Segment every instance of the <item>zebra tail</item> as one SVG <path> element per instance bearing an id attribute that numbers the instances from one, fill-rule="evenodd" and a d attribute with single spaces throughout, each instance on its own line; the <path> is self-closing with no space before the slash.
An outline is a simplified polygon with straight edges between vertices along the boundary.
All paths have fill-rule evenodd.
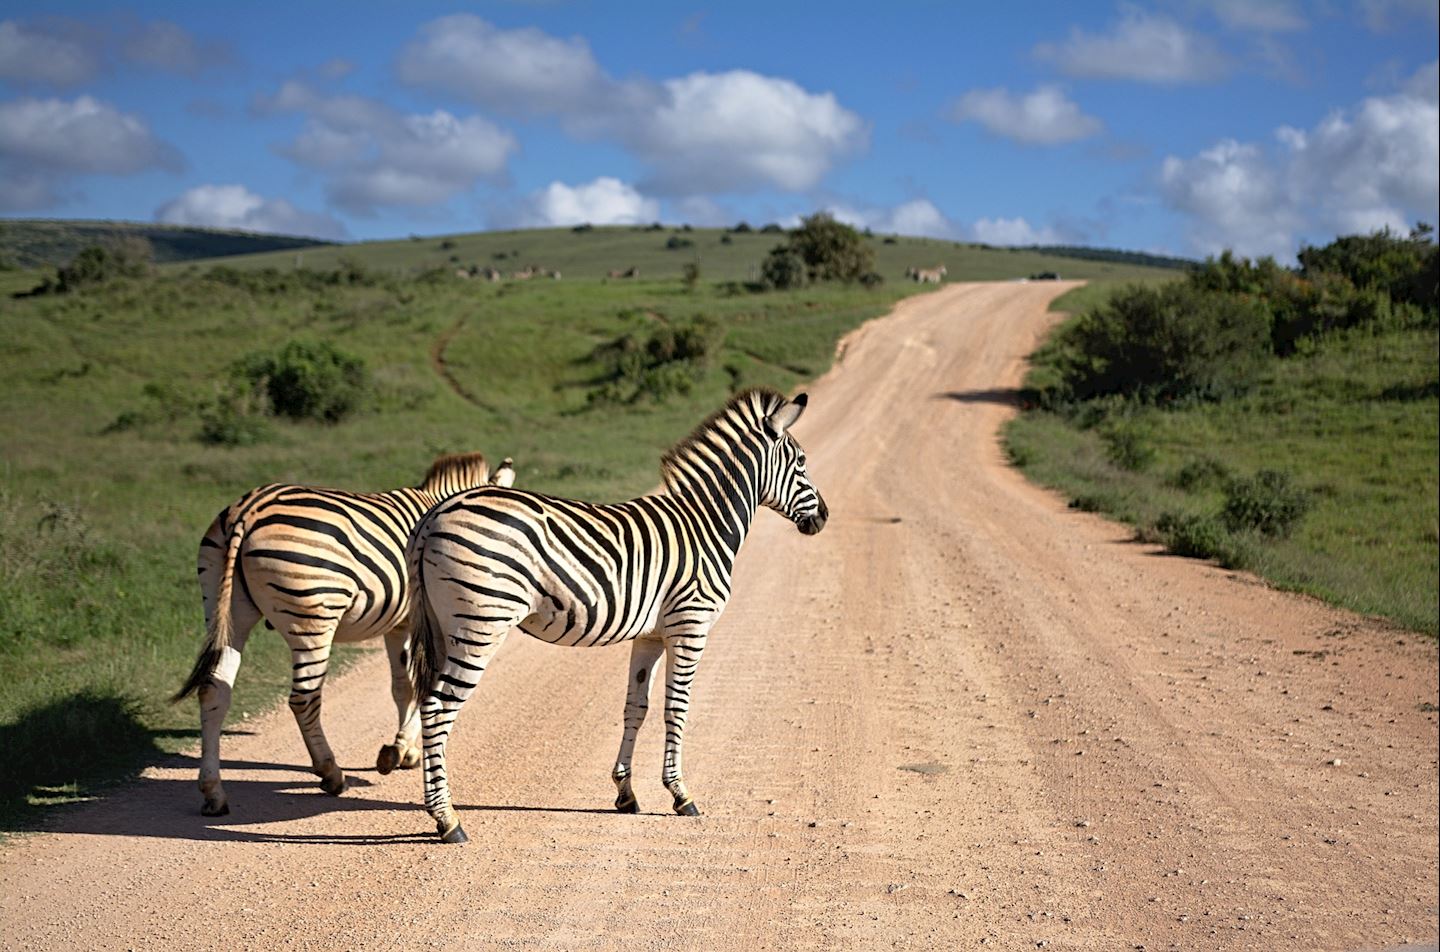
<path id="1" fill-rule="evenodd" d="M 240 546 L 244 538 L 244 520 L 237 520 L 231 527 L 225 559 L 218 590 L 216 604 L 209 623 L 205 642 L 183 687 L 170 698 L 171 703 L 177 703 L 194 694 L 209 680 L 233 639 L 233 623 L 231 613 L 234 576 L 238 562 Z"/>
<path id="2" fill-rule="evenodd" d="M 410 632 L 410 654 L 407 670 L 416 702 L 422 702 L 431 688 L 436 669 L 436 657 L 438 653 L 440 632 L 429 603 L 424 583 L 424 555 L 425 539 L 420 535 L 423 525 L 417 532 L 417 553 L 410 566 L 408 583 L 411 601 L 408 625 Z"/>

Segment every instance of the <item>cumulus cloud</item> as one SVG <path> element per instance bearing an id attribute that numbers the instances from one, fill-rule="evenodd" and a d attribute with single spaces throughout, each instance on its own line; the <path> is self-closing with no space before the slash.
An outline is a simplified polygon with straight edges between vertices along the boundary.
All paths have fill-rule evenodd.
<path id="1" fill-rule="evenodd" d="M 422 25 L 416 38 L 403 47 L 396 68 L 403 83 L 448 91 L 495 110 L 514 114 L 571 112 L 601 101 L 611 81 L 603 75 L 583 38 L 559 39 L 534 28 L 503 30 L 472 14 L 454 14 Z"/>
<path id="2" fill-rule="evenodd" d="M 953 103 L 949 111 L 950 118 L 955 122 L 976 121 L 993 134 L 1027 144 L 1054 145 L 1079 140 L 1099 133 L 1104 128 L 1099 119 L 1086 115 L 1056 85 L 1042 85 L 1028 95 L 1017 95 L 1004 88 L 973 90 L 966 93 Z"/>
<path id="3" fill-rule="evenodd" d="M 1033 226 L 1023 217 L 1007 218 L 979 218 L 973 225 L 970 230 L 975 240 L 983 244 L 1001 246 L 1046 245 L 1061 243 L 1062 239 L 1056 231 L 1048 226 L 1037 228 Z"/>
<path id="4" fill-rule="evenodd" d="M 1404 232 L 1418 219 L 1434 221 L 1440 206 L 1440 118 L 1434 87 L 1412 80 L 1398 94 L 1368 98 L 1352 109 L 1335 111 L 1309 131 L 1284 126 L 1276 131 L 1276 144 L 1271 148 L 1225 140 L 1189 159 L 1168 156 L 1161 167 L 1160 192 L 1166 203 L 1192 217 L 1191 243 L 1200 253 L 1213 254 L 1227 248 L 1249 256 L 1268 255 L 1287 260 L 1305 236 L 1362 233 L 1385 227 Z M 1434 77 L 1437 67 L 1432 62 L 1416 75 Z"/>
<path id="5" fill-rule="evenodd" d="M 1212 41 L 1167 17 L 1129 8 L 1109 33 L 1091 34 L 1077 27 L 1072 29 L 1067 40 L 1059 44 L 1039 44 L 1034 50 L 1036 57 L 1053 63 L 1069 75 L 1090 78 L 1129 80 L 1162 84 L 1196 83 L 1216 80 L 1229 73 L 1230 63 Z"/>
<path id="6" fill-rule="evenodd" d="M 482 106 L 519 115 L 556 117 L 573 136 L 614 141 L 646 163 L 650 174 L 642 186 L 648 191 L 675 196 L 769 188 L 804 190 L 815 186 L 839 158 L 863 148 L 869 139 L 866 124 L 828 93 L 813 93 L 789 80 L 738 69 L 721 73 L 698 72 L 657 82 L 644 79 L 617 80 L 603 71 L 582 38 L 560 39 L 535 29 L 502 30 L 471 14 L 457 14 L 426 24 L 402 52 L 396 69 L 403 82 L 459 95 Z"/>
<path id="7" fill-rule="evenodd" d="M 222 44 L 215 43 L 203 44 L 183 28 L 169 21 L 153 21 L 139 27 L 123 41 L 121 48 L 122 55 L 128 62 L 156 70 L 194 76 L 206 69 L 222 66 L 233 59 L 229 49 Z"/>
<path id="8" fill-rule="evenodd" d="M 154 168 L 178 169 L 182 163 L 174 149 L 156 138 L 142 120 L 86 95 L 73 100 L 23 98 L 0 103 L 0 179 L 7 183 L 0 190 L 0 202 L 10 209 L 35 209 L 60 200 L 60 189 L 75 176 L 89 174 L 128 175 Z"/>
<path id="9" fill-rule="evenodd" d="M 330 239 L 343 239 L 347 233 L 343 224 L 328 214 L 302 211 L 283 198 L 267 199 L 238 184 L 208 184 L 191 188 L 155 210 L 155 220 L 163 223 L 234 229 L 266 233 L 307 236 Z"/>
<path id="10" fill-rule="evenodd" d="M 428 114 L 403 114 L 375 100 L 357 96 L 327 96 L 298 81 L 286 82 L 274 95 L 260 98 L 254 106 L 262 113 L 296 112 L 306 116 L 306 125 L 297 137 L 280 148 L 281 153 L 301 164 L 329 175 L 329 196 L 335 204 L 355 214 L 370 215 L 379 207 L 434 206 L 474 187 L 479 180 L 502 180 L 510 156 L 519 148 L 514 136 L 478 115 L 458 117 L 442 109 Z"/>
<path id="11" fill-rule="evenodd" d="M 0 21 L 0 80 L 24 84 L 36 83 L 65 88 L 74 87 L 91 79 L 99 72 L 101 61 L 92 43 L 87 43 L 72 30 L 64 28 L 63 22 L 51 22 L 50 30 L 32 23 L 23 23 L 13 20 Z"/>
<path id="12" fill-rule="evenodd" d="M 933 203 L 926 199 L 915 199 L 890 208 L 877 208 L 857 209 L 841 205 L 827 209 L 837 220 L 861 229 L 868 228 L 875 232 L 900 235 L 945 238 L 953 237 L 955 229 L 947 218 Z"/>
<path id="13" fill-rule="evenodd" d="M 531 195 L 515 209 L 497 216 L 509 227 L 545 227 L 579 225 L 587 223 L 597 225 L 634 224 L 655 221 L 659 216 L 659 202 L 643 195 L 632 186 L 614 178 L 601 176 L 588 183 L 573 186 L 557 181 Z"/>

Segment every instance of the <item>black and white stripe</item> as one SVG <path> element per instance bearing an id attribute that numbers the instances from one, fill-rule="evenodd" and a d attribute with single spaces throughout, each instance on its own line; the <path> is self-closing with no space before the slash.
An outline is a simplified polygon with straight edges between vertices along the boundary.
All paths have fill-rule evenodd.
<path id="1" fill-rule="evenodd" d="M 406 669 L 410 604 L 405 550 L 411 531 L 432 506 L 457 492 L 488 484 L 511 485 L 514 473 L 509 459 L 492 475 L 482 453 L 437 458 L 421 486 L 377 493 L 359 493 L 294 485 L 268 485 L 254 489 L 219 514 L 201 540 L 197 566 L 207 622 L 207 639 L 188 680 L 173 700 L 198 692 L 201 710 L 202 752 L 199 783 L 207 816 L 229 811 L 219 772 L 219 738 L 249 630 L 262 619 L 284 637 L 293 652 L 290 703 L 323 789 L 335 795 L 344 790 L 345 779 L 325 738 L 320 719 L 321 695 L 333 644 L 384 637 L 390 661 L 392 689 L 400 723 L 394 742 L 380 749 L 380 771 L 419 764 L 418 719 Z"/>
<path id="2" fill-rule="evenodd" d="M 698 813 L 682 779 L 681 750 L 694 675 L 709 631 L 729 600 L 733 562 L 760 505 L 784 514 L 806 535 L 820 531 L 829 512 L 807 475 L 803 450 L 787 431 L 807 405 L 804 394 L 791 401 L 770 390 L 750 390 L 735 397 L 663 458 L 664 490 L 619 504 L 596 505 L 511 489 L 486 488 L 458 494 L 436 507 L 417 528 L 409 553 L 415 636 L 411 670 L 421 701 L 426 805 L 446 843 L 466 839 L 450 800 L 444 748 L 460 710 L 511 627 L 556 645 L 595 646 L 632 640 L 632 657 L 621 747 L 613 773 L 621 812 L 638 810 L 631 783 L 631 759 L 658 659 L 667 656 L 663 779 L 680 814 Z"/>

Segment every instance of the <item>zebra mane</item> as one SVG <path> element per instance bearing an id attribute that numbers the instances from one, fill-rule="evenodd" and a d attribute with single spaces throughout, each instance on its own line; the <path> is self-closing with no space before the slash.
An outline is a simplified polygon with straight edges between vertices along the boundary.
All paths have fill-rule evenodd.
<path id="1" fill-rule="evenodd" d="M 475 452 L 463 454 L 449 454 L 438 457 L 433 461 L 420 485 L 415 488 L 425 491 L 440 491 L 447 488 L 469 488 L 484 485 L 489 478 L 489 466 L 483 453 Z"/>
<path id="2" fill-rule="evenodd" d="M 746 429 L 745 423 L 755 426 L 786 402 L 786 398 L 774 389 L 766 387 L 747 388 L 736 394 L 722 407 L 708 416 L 687 436 L 662 455 L 661 462 L 661 472 L 664 483 L 669 487 L 677 471 L 677 465 L 693 448 L 704 443 L 711 430 L 723 419 L 739 417 L 740 429 Z"/>

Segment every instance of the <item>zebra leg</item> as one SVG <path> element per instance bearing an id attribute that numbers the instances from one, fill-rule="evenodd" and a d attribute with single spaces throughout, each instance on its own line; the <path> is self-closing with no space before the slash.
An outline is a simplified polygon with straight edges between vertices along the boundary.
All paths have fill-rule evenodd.
<path id="1" fill-rule="evenodd" d="M 427 810 L 435 821 L 441 840 L 447 843 L 463 843 L 468 841 L 452 803 L 447 776 L 445 754 L 449 736 L 464 703 L 473 692 L 490 661 L 505 639 L 511 624 L 504 624 L 485 632 L 466 631 L 463 638 L 453 635 L 445 640 L 448 655 L 442 664 L 437 665 L 436 673 L 420 707 L 423 748 L 425 800 Z"/>
<path id="2" fill-rule="evenodd" d="M 401 628 L 384 635 L 391 676 L 391 693 L 396 705 L 399 726 L 393 742 L 380 748 L 376 764 L 379 773 L 388 774 L 398 767 L 405 769 L 417 767 L 420 763 L 421 751 L 419 741 L 420 725 L 418 709 L 407 669 L 407 651 L 409 644 L 409 630 Z"/>
<path id="3" fill-rule="evenodd" d="M 345 790 L 345 778 L 326 739 L 321 722 L 322 692 L 333 644 L 333 629 L 321 633 L 285 632 L 285 637 L 292 650 L 292 688 L 288 705 L 294 715 L 311 758 L 313 772 L 321 778 L 320 786 L 327 794 L 338 795 Z"/>
<path id="4" fill-rule="evenodd" d="M 250 629 L 260 617 L 259 611 L 245 599 L 237 598 L 231 605 L 235 626 L 230 645 L 224 650 L 208 681 L 199 688 L 198 696 L 201 718 L 201 758 L 198 786 L 203 798 L 202 816 L 229 815 L 230 809 L 221 779 L 219 753 L 223 724 L 231 704 L 233 687 Z"/>
<path id="5" fill-rule="evenodd" d="M 638 813 L 638 802 L 633 791 L 631 767 L 635 740 L 646 716 L 650 691 L 658 661 L 664 650 L 664 643 L 659 637 L 640 637 L 633 642 L 624 718 L 624 731 L 612 778 L 619 790 L 615 806 L 618 811 L 624 813 Z"/>
<path id="6" fill-rule="evenodd" d="M 699 815 L 699 811 L 687 790 L 682 777 L 682 747 L 693 681 L 704 647 L 709 625 L 702 628 L 688 627 L 666 631 L 664 643 L 667 655 L 665 720 L 666 724 L 666 738 L 662 781 L 674 798 L 674 809 L 677 814 L 689 816 Z"/>

